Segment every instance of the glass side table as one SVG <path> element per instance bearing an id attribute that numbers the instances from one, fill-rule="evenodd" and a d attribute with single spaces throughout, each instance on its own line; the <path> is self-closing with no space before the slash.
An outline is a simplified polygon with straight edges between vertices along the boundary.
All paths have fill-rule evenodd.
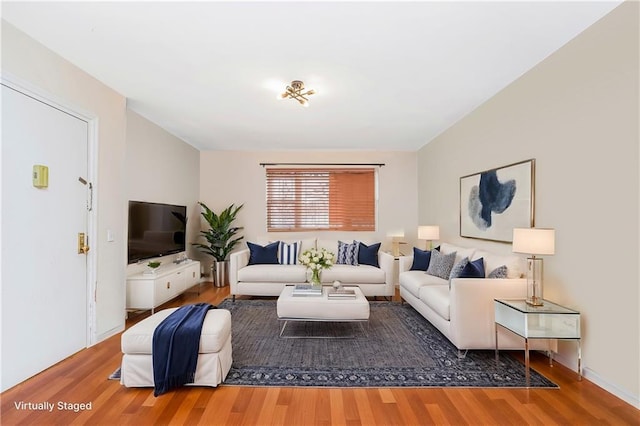
<path id="1" fill-rule="evenodd" d="M 495 354 L 498 360 L 498 327 L 500 326 L 524 338 L 525 342 L 525 364 L 526 384 L 528 388 L 530 384 L 529 345 L 529 339 L 558 339 L 575 340 L 577 344 L 578 366 L 578 381 L 582 378 L 581 372 L 580 313 L 544 299 L 542 306 L 532 306 L 527 304 L 524 299 L 494 299 L 495 317 L 495 341 L 496 345 Z M 550 364 L 552 364 L 552 352 L 549 350 Z"/>

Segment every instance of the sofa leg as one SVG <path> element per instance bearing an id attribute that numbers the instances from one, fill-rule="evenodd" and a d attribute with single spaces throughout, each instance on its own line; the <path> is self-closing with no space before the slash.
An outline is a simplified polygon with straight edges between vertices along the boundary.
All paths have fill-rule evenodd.
<path id="1" fill-rule="evenodd" d="M 232 295 L 232 302 L 235 303 L 236 296 L 234 295 Z"/>
<path id="2" fill-rule="evenodd" d="M 468 349 L 463 351 L 463 350 L 458 349 L 458 353 L 457 356 L 459 359 L 463 359 L 467 357 L 466 356 L 468 351 Z"/>

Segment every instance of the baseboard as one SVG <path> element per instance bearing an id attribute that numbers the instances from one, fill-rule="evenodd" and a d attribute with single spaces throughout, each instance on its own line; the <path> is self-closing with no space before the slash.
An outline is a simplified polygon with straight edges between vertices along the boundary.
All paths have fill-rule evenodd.
<path id="1" fill-rule="evenodd" d="M 583 376 L 589 380 L 593 383 L 626 402 L 635 407 L 636 409 L 640 409 L 640 398 L 638 395 L 634 395 L 625 390 L 620 388 L 604 379 L 593 371 L 586 367 L 583 370 Z"/>
<path id="2" fill-rule="evenodd" d="M 125 330 L 125 325 L 124 323 L 122 324 L 117 326 L 97 336 L 97 338 L 95 344 L 99 343 Z"/>
<path id="3" fill-rule="evenodd" d="M 631 393 L 609 382 L 587 367 L 583 367 L 582 370 L 583 377 L 587 379 L 594 384 L 638 409 L 640 409 L 640 396 L 631 394 Z M 560 356 L 559 354 L 554 354 L 554 362 L 562 365 L 575 371 L 575 360 Z"/>

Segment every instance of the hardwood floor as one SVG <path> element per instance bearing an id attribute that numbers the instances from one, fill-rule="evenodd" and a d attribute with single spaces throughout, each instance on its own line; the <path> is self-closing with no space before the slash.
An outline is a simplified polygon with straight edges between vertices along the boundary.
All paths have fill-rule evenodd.
<path id="1" fill-rule="evenodd" d="M 560 385 L 560 389 L 529 389 L 399 388 L 355 389 L 258 388 L 221 386 L 217 388 L 183 388 L 155 398 L 151 388 L 125 388 L 116 381 L 106 379 L 120 364 L 120 335 L 78 353 L 30 379 L 1 394 L 0 425 L 63 425 L 80 424 L 103 425 L 182 425 L 427 425 L 431 424 L 472 425 L 554 425 L 640 425 L 640 411 L 586 380 L 576 381 L 576 373 L 560 365 L 549 367 L 546 358 L 533 353 L 532 366 Z M 229 287 L 214 288 L 209 284 L 203 284 L 201 294 L 187 293 L 162 307 L 168 307 L 201 301 L 217 304 L 229 295 Z M 50 403 L 54 405 L 52 412 L 16 407 L 21 403 Z M 148 312 L 130 317 L 127 327 L 148 316 Z M 91 403 L 91 409 L 74 411 L 74 403 Z M 71 410 L 62 410 L 59 403 L 68 405 Z"/>

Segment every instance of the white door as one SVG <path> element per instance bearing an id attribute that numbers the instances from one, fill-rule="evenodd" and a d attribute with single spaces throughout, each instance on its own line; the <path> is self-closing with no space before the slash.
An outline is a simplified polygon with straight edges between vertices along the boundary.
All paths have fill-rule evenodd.
<path id="1" fill-rule="evenodd" d="M 2 85 L 1 99 L 2 105 L 2 256 L 2 343 L 1 390 L 7 389 L 86 347 L 88 330 L 87 255 L 78 253 L 78 233 L 87 233 L 87 210 L 88 188 L 81 180 L 87 181 L 88 123 L 78 118 L 6 86 Z M 32 173 L 34 164 L 48 166 L 48 188 L 33 187 Z"/>

